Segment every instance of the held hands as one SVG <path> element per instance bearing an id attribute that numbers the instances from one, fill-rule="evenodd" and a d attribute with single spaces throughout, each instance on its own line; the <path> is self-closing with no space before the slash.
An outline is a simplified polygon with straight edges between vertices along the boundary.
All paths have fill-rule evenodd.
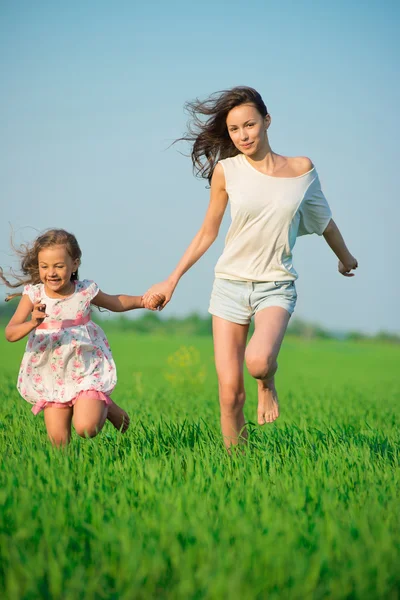
<path id="1" fill-rule="evenodd" d="M 45 311 L 46 311 L 46 305 L 41 302 L 37 302 L 36 304 L 35 302 L 33 309 L 31 313 L 31 321 L 35 328 L 39 326 L 44 320 L 44 318 L 48 316 Z"/>
<path id="2" fill-rule="evenodd" d="M 144 298 L 144 296 L 142 296 L 142 304 L 143 308 L 146 308 L 153 311 L 160 309 L 159 307 L 164 303 L 165 299 L 165 295 L 160 293 L 156 293 L 156 294 L 151 295 L 147 301 L 145 303 Z"/>
<path id="3" fill-rule="evenodd" d="M 352 273 L 349 271 L 357 269 L 358 265 L 358 261 L 352 256 L 351 255 L 345 263 L 344 263 L 339 260 L 338 265 L 338 269 L 341 274 L 347 277 L 353 277 L 355 273 Z"/>
<path id="4" fill-rule="evenodd" d="M 175 287 L 173 284 L 168 281 L 165 281 L 158 284 L 151 286 L 142 297 L 144 306 L 144 308 L 152 310 L 162 310 L 170 300 L 174 291 Z"/>

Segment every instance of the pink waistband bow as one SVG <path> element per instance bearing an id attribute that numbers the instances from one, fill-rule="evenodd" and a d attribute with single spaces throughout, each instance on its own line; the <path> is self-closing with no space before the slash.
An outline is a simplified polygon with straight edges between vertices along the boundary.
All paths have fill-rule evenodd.
<path id="1" fill-rule="evenodd" d="M 81 325 L 84 325 L 90 321 L 90 315 L 76 319 L 72 319 L 59 321 L 46 321 L 37 327 L 36 330 L 41 329 L 64 329 L 73 327 Z"/>

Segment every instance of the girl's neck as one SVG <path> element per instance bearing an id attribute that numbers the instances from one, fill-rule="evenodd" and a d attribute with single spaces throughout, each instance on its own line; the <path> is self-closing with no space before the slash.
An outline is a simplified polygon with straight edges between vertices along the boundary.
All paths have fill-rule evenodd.
<path id="1" fill-rule="evenodd" d="M 54 299 L 65 298 L 73 295 L 75 291 L 75 282 L 71 281 L 70 280 L 69 284 L 62 288 L 58 291 L 54 291 L 50 289 L 44 283 L 44 289 L 47 297 Z"/>

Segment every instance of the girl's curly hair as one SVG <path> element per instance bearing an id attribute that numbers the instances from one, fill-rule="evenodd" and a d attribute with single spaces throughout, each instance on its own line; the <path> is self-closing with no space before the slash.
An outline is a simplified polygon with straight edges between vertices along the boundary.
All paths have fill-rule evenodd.
<path id="1" fill-rule="evenodd" d="M 24 285 L 40 283 L 38 256 L 39 252 L 45 248 L 57 245 L 62 245 L 66 247 L 68 253 L 73 260 L 80 259 L 82 255 L 78 242 L 74 235 L 62 229 L 49 229 L 43 233 L 30 244 L 22 244 L 19 248 L 15 247 L 13 241 L 11 243 L 13 249 L 20 259 L 20 273 L 15 273 L 11 270 L 11 275 L 15 281 L 12 284 L 5 276 L 2 268 L 0 266 L 0 280 L 7 286 L 11 288 L 17 288 Z M 15 294 L 9 294 L 6 298 L 6 302 L 23 294 L 17 293 Z M 78 269 L 71 276 L 71 282 L 79 279 Z"/>
<path id="2" fill-rule="evenodd" d="M 218 160 L 235 156 L 240 153 L 231 140 L 226 124 L 227 114 L 235 107 L 244 104 L 253 104 L 264 118 L 268 113 L 267 108 L 260 94 L 252 87 L 239 86 L 231 89 L 214 93 L 204 101 L 197 100 L 186 103 L 185 109 L 191 118 L 188 124 L 188 133 L 174 142 L 187 141 L 192 144 L 191 158 L 195 175 L 211 182 L 213 172 Z"/>

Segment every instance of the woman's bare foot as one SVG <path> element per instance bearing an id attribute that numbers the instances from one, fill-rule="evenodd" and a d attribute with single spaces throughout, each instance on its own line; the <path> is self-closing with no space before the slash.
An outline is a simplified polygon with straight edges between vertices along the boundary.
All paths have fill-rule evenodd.
<path id="1" fill-rule="evenodd" d="M 279 408 L 278 397 L 274 381 L 274 376 L 271 379 L 258 382 L 258 424 L 263 425 L 266 423 L 270 423 L 276 420 L 279 416 Z"/>
<path id="2" fill-rule="evenodd" d="M 129 427 L 130 421 L 129 415 L 113 401 L 108 407 L 108 411 L 107 418 L 115 428 L 119 430 L 121 433 L 125 433 Z"/>

